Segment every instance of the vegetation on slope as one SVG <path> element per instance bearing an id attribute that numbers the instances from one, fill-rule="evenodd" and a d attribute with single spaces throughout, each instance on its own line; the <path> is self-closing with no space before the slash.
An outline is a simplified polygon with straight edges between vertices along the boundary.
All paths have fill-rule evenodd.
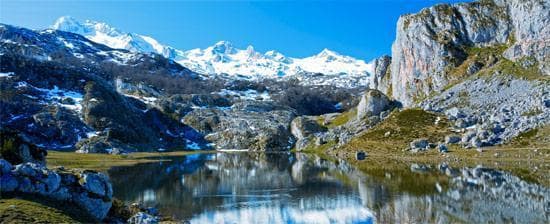
<path id="1" fill-rule="evenodd" d="M 93 219 L 86 217 L 73 207 L 50 201 L 33 198 L 32 201 L 26 199 L 14 198 L 10 198 L 8 199 L 0 199 L 0 219 L 2 223 L 92 223 Z"/>
<path id="2" fill-rule="evenodd" d="M 404 109 L 406 110 L 392 112 L 388 118 L 365 133 L 354 139 L 345 146 L 344 149 L 365 149 L 370 151 L 375 150 L 396 150 L 400 151 L 407 148 L 409 143 L 416 138 L 426 138 L 431 142 L 443 141 L 445 135 L 450 133 L 447 120 L 442 116 L 419 109 Z"/>
<path id="3" fill-rule="evenodd" d="M 366 173 L 383 181 L 387 173 L 396 173 L 404 172 L 412 163 L 427 164 L 433 167 L 441 163 L 446 163 L 454 167 L 474 167 L 479 165 L 491 167 L 510 172 L 528 181 L 550 186 L 550 138 L 550 126 L 545 126 L 533 131 L 527 132 L 519 136 L 507 145 L 484 148 L 482 153 L 472 149 L 464 149 L 457 145 L 449 145 L 449 152 L 444 154 L 439 153 L 434 149 L 423 152 L 413 153 L 406 151 L 411 141 L 418 138 L 426 138 L 431 142 L 441 142 L 447 134 L 451 134 L 448 123 L 444 116 L 418 109 L 406 109 L 401 111 L 395 111 L 385 120 L 349 142 L 348 144 L 334 150 L 324 152 L 345 159 Z M 404 180 L 393 183 L 396 188 L 413 193 L 420 193 L 434 190 L 428 186 L 434 185 L 419 184 L 415 185 L 415 180 L 411 179 L 410 181 Z M 365 161 L 355 161 L 355 152 L 363 150 L 369 154 Z M 439 177 L 429 181 L 443 183 Z M 321 150 L 311 149 L 308 152 L 318 152 Z M 440 116 L 440 121 L 436 123 L 436 118 Z M 408 174 L 400 175 L 407 178 Z"/>

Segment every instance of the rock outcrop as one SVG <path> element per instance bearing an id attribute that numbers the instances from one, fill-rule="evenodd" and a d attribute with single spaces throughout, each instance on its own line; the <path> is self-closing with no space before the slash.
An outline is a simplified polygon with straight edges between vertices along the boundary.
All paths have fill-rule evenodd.
<path id="1" fill-rule="evenodd" d="M 550 35 L 549 20 L 550 3 L 548 1 L 530 0 L 526 1 L 522 0 L 500 1 L 483 0 L 483 1 L 450 5 L 442 4 L 427 8 L 416 14 L 401 16 L 398 22 L 396 39 L 392 47 L 391 78 L 392 96 L 406 106 L 412 106 L 415 102 L 428 96 L 433 92 L 438 92 L 453 81 L 461 79 L 463 76 L 452 76 L 447 71 L 462 64 L 467 58 L 467 48 L 476 47 L 484 47 L 501 44 L 513 44 L 506 53 L 510 59 L 517 60 L 531 56 L 535 57 L 541 66 L 541 70 L 548 75 L 548 43 Z"/>
<path id="2" fill-rule="evenodd" d="M 110 183 L 108 177 L 101 173 L 85 170 L 67 170 L 60 168 L 54 170 L 50 170 L 40 164 L 34 163 L 24 163 L 13 166 L 6 160 L 0 158 L 0 193 L 12 193 L 32 195 L 37 195 L 55 200 L 74 204 L 80 208 L 89 215 L 99 221 L 103 220 L 111 207 L 113 191 Z"/>
<path id="3" fill-rule="evenodd" d="M 381 112 L 391 109 L 392 103 L 390 99 L 384 94 L 380 91 L 376 90 L 369 90 L 362 96 L 357 108 L 357 119 L 362 119 L 373 116 L 379 116 Z"/>
<path id="4" fill-rule="evenodd" d="M 507 7 L 509 16 L 514 29 L 514 35 L 515 43 L 505 51 L 504 56 L 513 61 L 517 61 L 522 59 L 525 57 L 534 57 L 538 62 L 539 68 L 543 74 L 550 75 L 550 2 L 537 0 L 494 0 L 501 6 Z"/>
<path id="5" fill-rule="evenodd" d="M 375 89 L 379 90 L 385 94 L 389 96 L 391 96 L 391 77 L 390 73 L 391 57 L 386 55 L 376 59 L 372 62 L 374 72 L 372 80 L 372 89 Z"/>
<path id="6" fill-rule="evenodd" d="M 430 98 L 419 104 L 423 109 L 443 113 L 453 122 L 455 131 L 462 134 L 462 144 L 466 146 L 488 146 L 502 143 L 510 140 L 521 133 L 550 123 L 550 107 L 546 102 L 550 102 L 550 87 L 547 81 L 535 81 L 516 79 L 511 76 L 500 75 L 487 79 L 481 79 L 467 80 L 444 91 L 439 95 Z M 457 136 L 445 140 L 448 143 L 457 143 Z"/>
<path id="7" fill-rule="evenodd" d="M 254 101 L 244 101 L 235 104 L 230 108 L 211 108 L 197 109 L 187 114 L 183 119 L 184 122 L 205 135 L 205 139 L 213 143 L 216 149 L 247 149 L 257 151 L 275 151 L 288 150 L 295 142 L 290 130 L 290 124 L 292 120 L 296 116 L 294 111 L 290 108 L 275 105 L 269 103 Z"/>
<path id="8" fill-rule="evenodd" d="M 294 119 L 291 123 L 291 131 L 292 135 L 296 138 L 295 149 L 302 149 L 308 146 L 312 140 L 311 136 L 319 133 L 326 132 L 327 128 L 319 124 L 315 117 L 309 116 L 302 116 Z"/>

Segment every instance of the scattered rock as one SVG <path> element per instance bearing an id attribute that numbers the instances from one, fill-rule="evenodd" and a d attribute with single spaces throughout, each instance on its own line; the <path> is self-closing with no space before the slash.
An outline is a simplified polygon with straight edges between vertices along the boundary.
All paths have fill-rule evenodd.
<path id="1" fill-rule="evenodd" d="M 30 162 L 42 164 L 45 164 L 45 156 L 47 155 L 47 151 L 37 147 L 22 136 L 14 131 L 5 129 L 0 129 L 0 143 L 2 147 L 0 158 L 4 158 L 9 162 L 15 164 Z"/>
<path id="2" fill-rule="evenodd" d="M 447 153 L 448 151 L 448 147 L 444 144 L 439 144 L 438 147 L 438 151 L 441 153 Z"/>
<path id="3" fill-rule="evenodd" d="M 415 139 L 417 140 L 413 140 L 410 144 L 410 150 L 414 152 L 423 151 L 428 149 L 429 147 L 429 143 L 427 139 Z"/>
<path id="4" fill-rule="evenodd" d="M 133 216 L 129 219 L 128 219 L 127 223 L 132 224 L 155 224 L 159 223 L 159 218 L 155 216 L 143 212 L 139 212 Z"/>
<path id="5" fill-rule="evenodd" d="M 461 137 L 457 135 L 449 135 L 445 137 L 445 144 L 455 144 L 460 142 L 461 141 Z"/>
<path id="6" fill-rule="evenodd" d="M 470 142 L 471 146 L 476 148 L 480 148 L 482 145 L 482 141 L 476 136 L 474 137 L 470 140 Z"/>
<path id="7" fill-rule="evenodd" d="M 419 164 L 413 163 L 415 164 L 411 164 L 410 169 L 413 172 L 420 173 L 424 173 L 428 172 L 430 167 L 426 165 Z"/>
<path id="8" fill-rule="evenodd" d="M 363 160 L 367 157 L 367 153 L 363 151 L 359 151 L 357 152 L 356 153 L 356 160 Z"/>

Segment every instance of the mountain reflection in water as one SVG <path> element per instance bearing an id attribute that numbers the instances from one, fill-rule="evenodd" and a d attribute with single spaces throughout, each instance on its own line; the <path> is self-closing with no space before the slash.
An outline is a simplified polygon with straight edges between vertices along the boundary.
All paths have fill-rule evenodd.
<path id="1" fill-rule="evenodd" d="M 413 164 L 410 168 L 398 174 L 386 173 L 383 179 L 364 174 L 342 161 L 330 162 L 313 155 L 286 153 L 239 153 L 197 154 L 174 159 L 174 161 L 143 164 L 130 167 L 115 167 L 109 171 L 116 197 L 127 202 L 143 202 L 146 206 L 156 206 L 162 214 L 172 216 L 178 220 L 188 220 L 192 223 L 339 223 L 436 222 L 502 222 L 547 223 L 549 215 L 549 189 L 535 184 L 530 184 L 512 175 L 485 168 L 453 169 L 444 165 L 432 167 Z M 405 179 L 418 180 L 414 189 L 408 189 Z M 438 180 L 434 183 L 423 184 L 422 179 Z"/>

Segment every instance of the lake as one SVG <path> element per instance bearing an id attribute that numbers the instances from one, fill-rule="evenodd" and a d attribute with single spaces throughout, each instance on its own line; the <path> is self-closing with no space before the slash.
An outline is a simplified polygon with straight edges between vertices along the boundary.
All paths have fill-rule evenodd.
<path id="1" fill-rule="evenodd" d="M 492 222 L 547 223 L 550 215 L 550 190 L 540 185 L 530 183 L 508 173 L 482 167 L 462 168 L 452 168 L 442 164 L 436 165 L 406 164 L 403 169 L 389 169 L 383 172 L 364 173 L 341 160 L 328 161 L 312 154 L 288 153 L 265 153 L 231 152 L 231 153 L 197 154 L 173 158 L 168 162 L 146 163 L 128 167 L 113 167 L 108 173 L 113 184 L 115 197 L 129 203 L 138 202 L 158 208 L 161 214 L 193 223 L 380 223 L 467 222 L 471 223 Z"/>

